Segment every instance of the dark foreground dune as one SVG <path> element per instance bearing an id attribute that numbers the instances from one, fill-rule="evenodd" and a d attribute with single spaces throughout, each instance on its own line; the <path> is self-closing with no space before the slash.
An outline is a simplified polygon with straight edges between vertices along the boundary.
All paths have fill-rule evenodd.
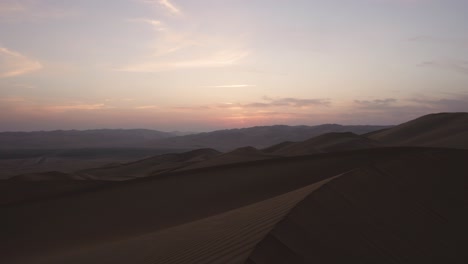
<path id="1" fill-rule="evenodd" d="M 276 263 L 468 263 L 468 254 L 466 250 L 468 230 L 468 217 L 467 206 L 468 196 L 466 192 L 468 171 L 468 153 L 440 151 L 420 153 L 403 158 L 391 159 L 350 172 L 330 182 L 307 197 L 259 243 L 247 262 L 251 264 Z"/>
<path id="2" fill-rule="evenodd" d="M 467 219 L 465 186 L 468 173 L 468 151 L 421 148 L 383 148 L 264 160 L 169 173 L 130 181 L 113 183 L 42 198 L 24 198 L 20 203 L 10 203 L 1 207 L 0 229 L 2 245 L 0 251 L 0 263 L 221 263 L 344 263 L 379 263 L 423 263 L 431 257 L 447 261 L 437 263 L 466 263 L 467 258 L 461 245 L 467 234 L 465 223 Z"/>

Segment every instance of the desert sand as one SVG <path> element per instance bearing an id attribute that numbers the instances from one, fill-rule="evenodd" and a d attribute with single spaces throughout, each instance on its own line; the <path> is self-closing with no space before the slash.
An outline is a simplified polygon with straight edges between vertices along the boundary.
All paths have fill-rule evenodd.
<path id="1" fill-rule="evenodd" d="M 245 147 L 223 154 L 209 148 L 183 153 L 159 155 L 133 162 L 113 165 L 71 173 L 53 172 L 22 174 L 0 182 L 0 230 L 1 235 L 0 262 L 16 264 L 43 263 L 220 263 L 423 263 L 467 263 L 468 255 L 465 249 L 468 226 L 466 179 L 468 175 L 468 150 L 419 146 L 398 146 L 397 140 L 406 136 L 416 145 L 430 138 L 432 142 L 452 142 L 463 148 L 464 114 L 445 114 L 423 117 L 425 128 L 418 128 L 420 121 L 416 120 L 393 128 L 365 135 L 346 133 L 326 134 L 303 142 L 282 144 L 263 150 Z M 441 118 L 448 129 L 439 128 Z M 429 125 L 442 132 L 430 132 Z M 434 141 L 434 133 L 444 139 Z"/>

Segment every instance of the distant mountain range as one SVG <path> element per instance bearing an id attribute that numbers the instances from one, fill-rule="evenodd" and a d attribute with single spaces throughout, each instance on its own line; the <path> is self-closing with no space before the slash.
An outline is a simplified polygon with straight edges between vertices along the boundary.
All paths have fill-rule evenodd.
<path id="1" fill-rule="evenodd" d="M 26 132 L 0 132 L 0 149 L 56 149 L 79 148 L 98 148 L 121 147 L 137 147 L 144 146 L 144 142 L 176 136 L 172 133 L 143 129 L 101 129 L 97 130 L 64 130 L 48 131 Z"/>
<path id="2" fill-rule="evenodd" d="M 333 124 L 315 126 L 291 126 L 281 125 L 222 130 L 181 136 L 181 132 L 163 132 L 154 130 L 138 129 L 113 129 L 91 130 L 66 130 L 31 132 L 0 132 L 0 149 L 61 149 L 84 148 L 146 148 L 169 149 L 181 149 L 185 150 L 203 148 L 211 148 L 224 151 L 246 146 L 252 146 L 258 148 L 264 148 L 285 141 L 302 141 L 325 133 L 336 132 L 352 132 L 358 134 L 363 134 L 387 128 L 389 126 L 345 126 Z"/>

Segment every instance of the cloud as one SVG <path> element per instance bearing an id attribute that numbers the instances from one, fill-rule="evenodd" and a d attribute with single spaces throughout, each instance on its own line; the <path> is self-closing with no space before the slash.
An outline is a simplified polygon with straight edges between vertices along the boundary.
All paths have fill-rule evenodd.
<path id="1" fill-rule="evenodd" d="M 234 65 L 247 56 L 248 52 L 240 50 L 224 50 L 226 51 L 221 51 L 214 54 L 211 54 L 204 57 L 182 60 L 170 60 L 170 59 L 158 61 L 135 64 L 118 68 L 113 69 L 117 71 L 128 72 L 141 72 L 145 73 L 156 72 L 179 69 L 201 68 L 224 67 Z"/>
<path id="2" fill-rule="evenodd" d="M 59 19 L 76 15 L 76 11 L 69 9 L 65 9 L 56 5 L 52 5 L 49 3 L 43 3 L 46 1 L 24 0 L 1 0 L 0 5 L 0 19 L 5 19 L 11 21 L 38 20 L 36 19 Z"/>
<path id="3" fill-rule="evenodd" d="M 144 3 L 146 3 L 150 4 L 154 6 L 155 5 L 163 7 L 164 9 L 168 11 L 173 15 L 182 15 L 182 13 L 180 9 L 174 4 L 169 0 L 143 0 Z"/>
<path id="4" fill-rule="evenodd" d="M 62 105 L 58 105 L 46 106 L 45 109 L 47 110 L 56 111 L 60 111 L 81 110 L 97 110 L 107 108 L 105 104 L 100 104 L 78 104 Z"/>
<path id="5" fill-rule="evenodd" d="M 210 88 L 237 88 L 252 87 L 256 87 L 256 85 L 244 84 L 235 84 L 233 85 L 221 85 L 209 86 L 205 86 L 203 87 Z"/>
<path id="6" fill-rule="evenodd" d="M 29 58 L 22 54 L 8 49 L 0 46 L 0 78 L 3 78 L 17 76 L 25 74 L 42 69 L 43 67 L 39 62 Z"/>
<path id="7" fill-rule="evenodd" d="M 151 48 L 147 54 L 142 54 L 137 61 L 130 62 L 125 65 L 117 65 L 111 68 L 116 71 L 137 73 L 141 72 L 145 73 L 167 71 L 182 69 L 205 68 L 214 68 L 225 67 L 239 64 L 245 58 L 251 54 L 251 49 L 246 49 L 243 40 L 245 36 L 219 33 L 215 34 L 207 34 L 201 33 L 200 28 L 196 27 L 197 21 L 186 19 L 181 19 L 171 24 L 171 20 L 166 21 L 144 18 L 136 18 L 127 20 L 131 22 L 142 22 L 156 29 L 152 42 L 143 46 Z M 162 6 L 174 13 L 182 13 L 171 1 L 149 0 L 141 0 L 145 3 L 158 6 Z"/>
<path id="8" fill-rule="evenodd" d="M 132 22 L 136 22 L 145 23 L 150 25 L 157 31 L 161 31 L 166 30 L 166 29 L 161 21 L 152 19 L 144 18 L 135 18 L 131 19 L 127 19 L 127 21 Z"/>
<path id="9" fill-rule="evenodd" d="M 444 45 L 448 44 L 452 46 L 468 46 L 468 38 L 458 37 L 442 37 L 426 35 L 421 35 L 419 36 L 415 36 L 408 39 L 409 41 L 414 42 L 430 44 L 444 44 Z"/>
<path id="10" fill-rule="evenodd" d="M 25 9 L 24 5 L 16 1 L 17 2 L 11 2 L 7 1 L 3 2 L 4 1 L 0 2 L 0 14 L 9 14 L 24 11 Z"/>
<path id="11" fill-rule="evenodd" d="M 181 13 L 180 9 L 179 9 L 173 4 L 168 0 L 160 0 L 159 3 L 168 10 L 172 13 L 175 14 L 179 14 Z"/>
<path id="12" fill-rule="evenodd" d="M 410 101 L 418 104 L 424 107 L 428 107 L 434 111 L 441 112 L 441 111 L 446 112 L 468 112 L 468 96 L 460 95 L 457 99 L 447 98 L 438 99 L 428 98 L 414 98 L 410 99 Z"/>
<path id="13" fill-rule="evenodd" d="M 419 64 L 418 66 L 424 67 L 428 67 L 448 70 L 456 72 L 463 74 L 468 74 L 468 60 L 440 60 L 438 61 L 434 60 L 432 61 L 426 61 Z"/>
<path id="14" fill-rule="evenodd" d="M 143 109 L 141 110 L 148 109 L 158 109 L 161 107 L 154 105 L 146 105 L 142 106 L 138 106 L 134 108 L 139 109 Z"/>
<path id="15" fill-rule="evenodd" d="M 331 103 L 329 99 L 312 99 L 290 98 L 277 98 L 273 99 L 264 96 L 263 101 L 258 102 L 242 103 L 231 103 L 233 102 L 215 104 L 209 105 L 187 106 L 174 107 L 173 109 L 178 110 L 188 110 L 192 111 L 207 110 L 230 110 L 241 111 L 245 110 L 247 111 L 264 112 L 264 109 L 286 108 L 297 109 L 307 109 L 311 107 L 329 107 Z"/>
<path id="16" fill-rule="evenodd" d="M 265 105 L 272 106 L 281 106 L 296 107 L 301 108 L 315 106 L 330 106 L 331 103 L 329 99 L 311 99 L 289 98 L 282 98 L 274 99 L 266 97 L 264 97 L 264 100 L 269 102 L 267 103 L 257 103 L 249 104 L 253 107 L 265 107 Z"/>
<path id="17" fill-rule="evenodd" d="M 397 102 L 399 100 L 392 98 L 386 98 L 388 99 L 384 99 L 366 100 L 354 100 L 354 103 L 363 108 L 385 108 L 390 106 Z"/>

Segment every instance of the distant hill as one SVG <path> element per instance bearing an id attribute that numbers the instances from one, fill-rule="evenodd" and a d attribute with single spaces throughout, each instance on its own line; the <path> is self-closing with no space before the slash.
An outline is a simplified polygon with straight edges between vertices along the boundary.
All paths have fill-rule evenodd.
<path id="1" fill-rule="evenodd" d="M 182 167 L 208 160 L 221 154 L 220 152 L 212 149 L 199 149 L 183 153 L 175 153 L 159 155 L 136 161 L 127 163 L 101 167 L 79 171 L 73 174 L 76 176 L 83 179 L 102 180 L 126 180 L 149 176 L 172 171 Z"/>
<path id="2" fill-rule="evenodd" d="M 430 114 L 402 124 L 392 128 L 367 134 L 367 138 L 390 145 L 405 146 L 425 146 L 436 147 L 459 148 L 468 148 L 468 113 L 440 113 L 436 114 Z"/>
<path id="3" fill-rule="evenodd" d="M 234 150 L 214 157 L 198 163 L 195 163 L 186 167 L 181 168 L 180 170 L 184 170 L 210 167 L 238 163 L 269 159 L 278 157 L 280 156 L 265 153 L 252 147 L 243 147 Z"/>
<path id="4" fill-rule="evenodd" d="M 377 147 L 381 144 L 375 141 L 359 135 L 350 132 L 338 133 L 334 132 L 321 135 L 304 141 L 291 144 L 284 143 L 284 146 L 278 147 L 271 153 L 275 154 L 288 156 L 299 155 L 303 155 L 327 152 L 353 150 Z"/>
<path id="5" fill-rule="evenodd" d="M 74 130 L 41 131 L 33 132 L 0 132 L 0 149 L 59 149 L 94 148 L 147 148 L 189 150 L 189 149 L 212 148 L 223 151 L 229 151 L 240 147 L 251 146 L 258 148 L 264 148 L 285 141 L 302 141 L 328 132 L 352 132 L 358 134 L 363 134 L 389 127 L 387 126 L 345 126 L 334 124 L 326 124 L 317 126 L 292 126 L 280 125 L 223 130 L 189 135 L 181 132 L 163 132 L 155 130 L 139 129 L 122 129 Z"/>
<path id="6" fill-rule="evenodd" d="M 154 130 L 138 129 L 101 129 L 97 130 L 64 130 L 48 131 L 26 132 L 0 132 L 0 149 L 53 149 L 80 148 L 133 147 L 138 147 L 145 146 L 145 142 L 174 136 L 172 133 L 158 131 Z"/>
<path id="7" fill-rule="evenodd" d="M 167 148 L 212 148 L 223 151 L 227 151 L 246 146 L 251 146 L 257 148 L 264 148 L 286 141 L 303 141 L 316 136 L 332 132 L 351 132 L 357 134 L 363 134 L 389 127 L 387 126 L 346 126 L 334 124 L 325 124 L 316 126 L 288 126 L 284 125 L 264 126 L 236 129 L 222 130 L 185 136 L 168 138 L 156 140 L 148 144 L 154 147 Z"/>

